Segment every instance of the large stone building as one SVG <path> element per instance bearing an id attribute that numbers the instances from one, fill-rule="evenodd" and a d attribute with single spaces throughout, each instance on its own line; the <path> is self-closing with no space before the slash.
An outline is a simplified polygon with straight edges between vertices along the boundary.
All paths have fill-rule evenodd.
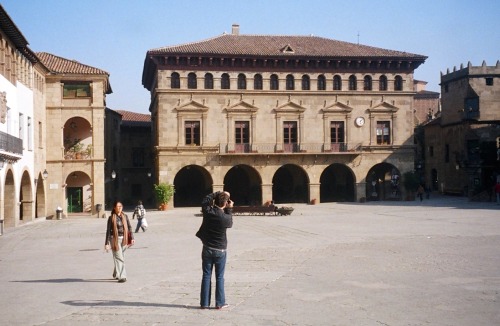
<path id="1" fill-rule="evenodd" d="M 109 81 L 109 75 L 106 71 L 48 53 L 42 52 L 36 55 L 48 70 L 45 79 L 46 139 L 46 147 L 51 149 L 46 153 L 46 167 L 48 174 L 47 204 L 49 209 L 48 216 L 54 215 L 59 206 L 66 216 L 69 213 L 95 213 L 97 204 L 103 205 L 105 200 L 104 185 L 105 176 L 104 171 L 105 158 L 104 153 L 104 136 L 105 100 L 106 94 L 111 94 L 111 87 Z"/>
<path id="2" fill-rule="evenodd" d="M 0 4 L 0 221 L 3 227 L 12 227 L 33 221 L 39 217 L 44 217 L 46 212 L 44 179 L 47 175 L 45 171 L 45 155 L 43 130 L 44 126 L 44 95 L 43 90 L 45 69 L 39 62 L 37 57 L 28 46 L 28 42 Z"/>
<path id="3" fill-rule="evenodd" d="M 487 66 L 485 62 L 480 66 L 467 65 L 441 75 L 442 110 L 440 116 L 428 123 L 425 127 L 425 168 L 426 182 L 436 190 L 446 193 L 461 194 L 472 197 L 483 194 L 485 198 L 490 199 L 492 187 L 500 174 L 500 163 L 496 141 L 500 134 L 500 64 L 497 60 L 496 66 Z"/>
<path id="4" fill-rule="evenodd" d="M 110 208 L 114 200 L 120 199 L 125 206 L 132 206 L 136 205 L 138 200 L 142 200 L 145 206 L 150 208 L 155 206 L 153 191 L 153 162 L 151 139 L 151 116 L 148 114 L 144 114 L 121 110 L 114 111 L 110 109 L 106 109 L 106 143 L 105 148 L 106 158 L 106 200 L 107 208 Z"/>
<path id="5" fill-rule="evenodd" d="M 203 195 L 213 190 L 229 190 L 238 205 L 259 204 L 272 199 L 277 203 L 303 202 L 354 201 L 363 198 L 377 200 L 400 198 L 400 191 L 394 186 L 401 174 L 414 168 L 413 122 L 414 118 L 414 70 L 425 61 L 426 56 L 349 43 L 313 36 L 240 35 L 238 25 L 233 25 L 232 33 L 197 42 L 148 50 L 144 63 L 143 84 L 151 93 L 151 110 L 156 162 L 155 177 L 158 181 L 173 183 L 177 189 L 172 203 L 176 206 L 198 206 Z"/>

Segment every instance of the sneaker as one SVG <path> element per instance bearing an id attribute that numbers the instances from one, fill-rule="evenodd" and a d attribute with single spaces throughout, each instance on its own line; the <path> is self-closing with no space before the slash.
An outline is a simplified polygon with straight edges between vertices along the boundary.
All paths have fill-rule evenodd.
<path id="1" fill-rule="evenodd" d="M 219 310 L 224 309 L 229 307 L 229 304 L 223 304 L 222 306 L 218 306 L 215 308 Z"/>
<path id="2" fill-rule="evenodd" d="M 126 278 L 121 278 L 123 279 L 119 279 L 118 282 L 121 283 L 125 283 L 126 282 Z"/>
<path id="3" fill-rule="evenodd" d="M 115 270 L 113 273 L 113 278 L 116 279 L 117 279 L 116 272 Z"/>

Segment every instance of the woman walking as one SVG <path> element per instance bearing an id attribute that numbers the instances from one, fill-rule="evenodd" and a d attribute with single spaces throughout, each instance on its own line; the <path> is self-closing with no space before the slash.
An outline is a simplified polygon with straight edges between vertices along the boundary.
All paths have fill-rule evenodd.
<path id="1" fill-rule="evenodd" d="M 131 225 L 127 215 L 123 211 L 123 206 L 121 202 L 118 201 L 114 203 L 112 212 L 108 219 L 105 243 L 105 249 L 107 253 L 111 249 L 113 254 L 114 266 L 113 278 L 118 279 L 119 284 L 126 282 L 126 275 L 124 255 L 126 249 L 130 246 L 134 245 L 135 241 L 133 235 Z"/>

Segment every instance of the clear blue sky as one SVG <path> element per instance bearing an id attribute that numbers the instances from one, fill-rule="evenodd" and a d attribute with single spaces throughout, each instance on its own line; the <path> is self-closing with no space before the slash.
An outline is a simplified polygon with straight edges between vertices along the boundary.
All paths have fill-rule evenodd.
<path id="1" fill-rule="evenodd" d="M 240 24 L 240 34 L 314 35 L 354 43 L 359 43 L 372 46 L 409 52 L 428 56 L 428 60 L 415 71 L 415 78 L 429 82 L 426 89 L 439 92 L 440 73 L 469 62 L 476 66 L 481 64 L 484 59 L 489 66 L 495 65 L 500 58 L 500 0 L 494 0 L 304 0 L 244 0 L 240 1 L 218 0 L 94 0 L 78 1 L 56 0 L 0 0 L 1 4 L 27 39 L 32 50 L 36 52 L 47 52 L 108 71 L 113 93 L 107 96 L 107 106 L 112 109 L 148 113 L 150 94 L 142 85 L 142 72 L 145 55 L 149 49 L 203 40 L 226 32 L 230 33 L 232 23 Z"/>

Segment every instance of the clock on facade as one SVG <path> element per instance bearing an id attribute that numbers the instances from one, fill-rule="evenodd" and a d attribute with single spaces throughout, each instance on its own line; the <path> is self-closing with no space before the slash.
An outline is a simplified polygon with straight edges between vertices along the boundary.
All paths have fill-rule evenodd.
<path id="1" fill-rule="evenodd" d="M 362 117 L 357 117 L 355 120 L 355 124 L 360 127 L 364 125 L 365 121 L 366 120 Z"/>

